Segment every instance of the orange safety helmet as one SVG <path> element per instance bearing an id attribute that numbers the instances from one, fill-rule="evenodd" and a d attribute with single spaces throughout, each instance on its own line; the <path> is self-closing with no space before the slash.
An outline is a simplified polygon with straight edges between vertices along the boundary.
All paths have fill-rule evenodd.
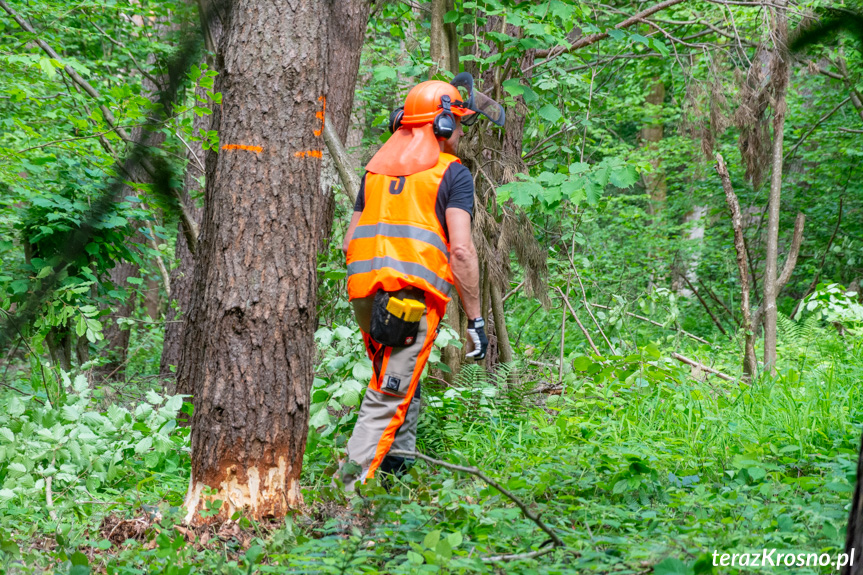
<path id="1" fill-rule="evenodd" d="M 435 80 L 426 81 L 414 86 L 409 92 L 403 105 L 390 114 L 388 126 L 392 135 L 365 167 L 368 172 L 393 176 L 406 176 L 434 167 L 437 163 L 440 152 L 439 141 L 450 138 L 457 127 L 456 117 L 466 126 L 471 125 L 482 115 L 500 127 L 504 125 L 505 115 L 502 106 L 490 98 L 473 89 L 473 78 L 468 72 L 462 72 L 455 77 L 451 83 Z M 468 97 L 463 97 L 459 88 L 464 88 Z"/>
<path id="2" fill-rule="evenodd" d="M 448 96 L 450 100 L 450 110 L 453 115 L 460 117 L 477 113 L 469 109 L 463 100 L 458 88 L 449 83 L 435 80 L 429 80 L 421 83 L 412 88 L 406 98 L 403 113 L 400 119 L 401 125 L 413 127 L 434 121 L 435 117 L 442 113 L 442 96 Z"/>

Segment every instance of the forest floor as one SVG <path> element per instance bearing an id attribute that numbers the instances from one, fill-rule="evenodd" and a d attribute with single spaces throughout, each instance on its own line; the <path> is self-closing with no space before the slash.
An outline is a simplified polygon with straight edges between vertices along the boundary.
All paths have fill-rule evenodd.
<path id="1" fill-rule="evenodd" d="M 454 387 L 427 382 L 418 450 L 449 462 L 475 466 L 530 506 L 565 544 L 536 559 L 484 562 L 489 556 L 549 549 L 549 538 L 506 497 L 476 477 L 419 462 L 387 491 L 372 482 L 351 499 L 330 482 L 355 409 L 313 430 L 302 473 L 306 509 L 279 523 L 259 524 L 238 516 L 235 522 L 206 530 L 189 530 L 179 523 L 189 475 L 188 430 L 174 425 L 181 399 L 141 389 L 139 397 L 126 386 L 121 397 L 106 389 L 89 390 L 83 377 L 69 382 L 70 391 L 56 408 L 38 403 L 46 394 L 24 395 L 6 388 L 7 411 L 0 419 L 5 488 L 0 494 L 0 564 L 7 573 L 117 574 L 262 573 L 638 573 L 678 574 L 750 572 L 754 568 L 713 567 L 713 553 L 827 553 L 834 559 L 844 548 L 844 528 L 856 474 L 863 367 L 862 348 L 822 332 L 779 351 L 786 360 L 775 377 L 763 374 L 748 384 L 692 372 L 652 344 L 627 357 L 571 357 L 564 388 L 549 395 L 546 381 L 557 381 L 557 368 L 546 373 L 512 365 L 492 375 L 477 367 L 465 368 Z M 831 567 L 775 567 L 777 572 L 815 573 L 836 571 Z M 711 357 L 725 371 L 731 371 L 736 349 Z M 315 386 L 319 392 L 335 374 L 323 369 Z M 50 505 L 46 500 L 46 478 L 54 479 Z M 29 382 L 15 383 L 24 392 Z"/>

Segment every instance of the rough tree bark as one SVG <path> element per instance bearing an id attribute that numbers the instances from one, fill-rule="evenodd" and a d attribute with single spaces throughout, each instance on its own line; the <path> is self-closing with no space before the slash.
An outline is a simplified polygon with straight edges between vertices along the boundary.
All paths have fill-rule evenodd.
<path id="1" fill-rule="evenodd" d="M 250 518 L 279 517 L 302 503 L 298 481 L 306 442 L 315 345 L 312 339 L 316 321 L 316 261 L 320 237 L 319 214 L 323 204 L 319 186 L 323 140 L 322 133 L 326 87 L 328 4 L 321 0 L 275 3 L 234 0 L 226 16 L 222 52 L 217 60 L 218 86 L 223 96 L 218 157 L 209 153 L 204 216 L 195 272 L 195 288 L 185 330 L 180 385 L 193 388 L 192 454 L 191 479 L 185 502 L 186 522 L 196 524 L 224 520 L 240 509 Z M 204 519 L 199 513 L 212 499 L 224 502 L 216 515 Z"/>
<path id="2" fill-rule="evenodd" d="M 431 14 L 430 47 L 430 55 L 434 63 L 430 73 L 430 77 L 435 75 L 440 70 L 448 70 L 458 74 L 459 64 L 458 41 L 455 23 L 444 23 L 444 17 L 447 12 L 454 10 L 454 0 L 432 0 Z"/>
<path id="3" fill-rule="evenodd" d="M 768 209 L 768 220 L 763 302 L 764 312 L 764 366 L 772 372 L 775 371 L 777 338 L 777 311 L 776 304 L 777 292 L 778 240 L 783 164 L 783 140 L 786 109 L 786 93 L 790 70 L 786 48 L 788 32 L 786 8 L 787 0 L 779 0 L 772 10 L 774 54 L 771 70 L 774 114 L 773 119 L 773 135 L 770 189 Z"/>

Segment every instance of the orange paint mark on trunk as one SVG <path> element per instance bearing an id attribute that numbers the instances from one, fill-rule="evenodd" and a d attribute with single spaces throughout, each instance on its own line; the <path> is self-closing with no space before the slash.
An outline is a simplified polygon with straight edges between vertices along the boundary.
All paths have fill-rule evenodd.
<path id="1" fill-rule="evenodd" d="M 223 150 L 242 150 L 251 151 L 257 153 L 262 152 L 263 148 L 260 146 L 238 145 L 234 144 L 230 144 L 222 147 Z"/>
<path id="2" fill-rule="evenodd" d="M 295 156 L 299 158 L 307 157 L 322 158 L 322 150 L 309 150 L 305 151 L 299 151 L 294 153 Z"/>
<path id="3" fill-rule="evenodd" d="M 321 137 L 323 130 L 325 121 L 326 103 L 326 97 L 322 95 L 317 100 L 322 101 L 323 107 L 322 111 L 316 112 L 316 118 L 321 121 L 321 125 L 320 129 L 314 130 L 314 135 L 317 137 Z"/>

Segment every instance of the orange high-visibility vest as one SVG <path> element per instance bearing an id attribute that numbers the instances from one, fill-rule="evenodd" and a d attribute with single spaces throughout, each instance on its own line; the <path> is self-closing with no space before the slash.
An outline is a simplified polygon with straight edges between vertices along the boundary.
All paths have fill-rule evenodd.
<path id="1" fill-rule="evenodd" d="M 414 287 L 424 290 L 444 305 L 450 300 L 449 294 L 455 282 L 449 262 L 449 243 L 435 212 L 438 190 L 446 170 L 452 162 L 460 162 L 456 156 L 441 153 L 437 164 L 432 168 L 407 176 L 389 176 L 368 172 L 365 177 L 365 206 L 348 247 L 347 255 L 348 295 L 351 300 L 374 295 L 379 288 L 390 293 L 406 287 Z"/>

